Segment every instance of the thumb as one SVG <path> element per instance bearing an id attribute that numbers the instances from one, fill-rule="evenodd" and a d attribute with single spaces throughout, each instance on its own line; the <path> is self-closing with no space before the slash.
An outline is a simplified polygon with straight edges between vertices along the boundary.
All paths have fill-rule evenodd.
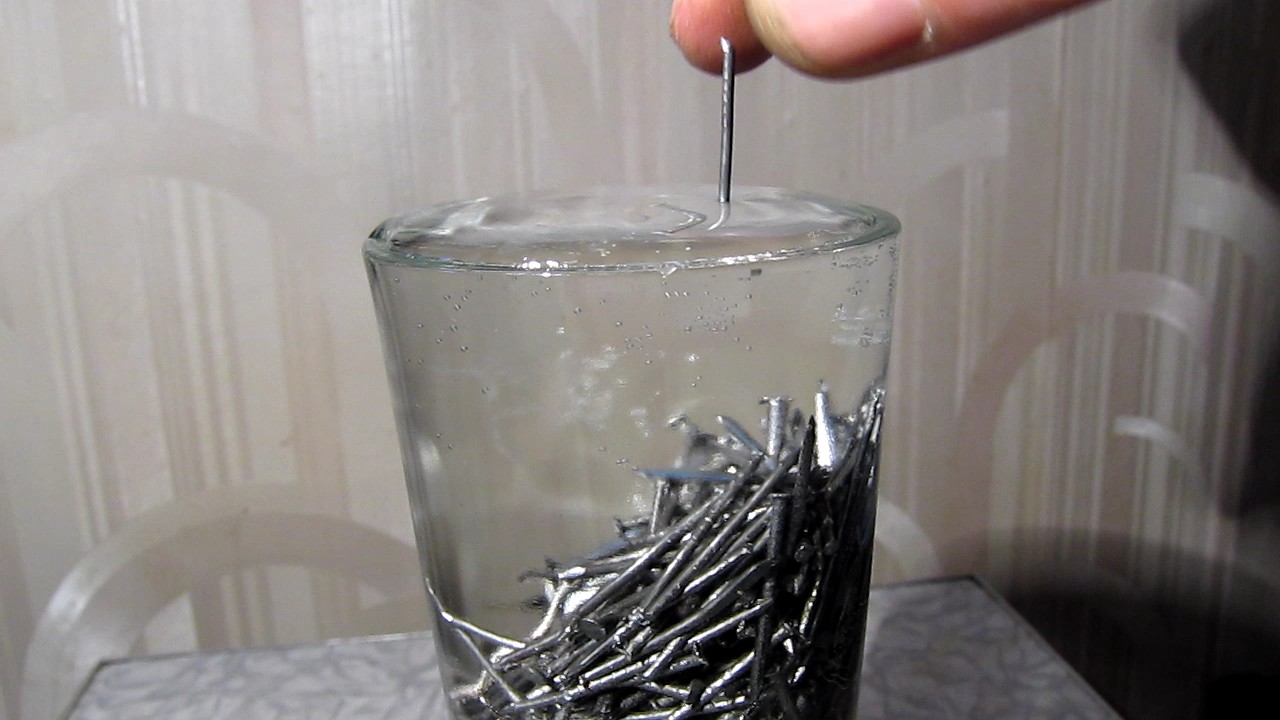
<path id="1" fill-rule="evenodd" d="M 793 66 L 812 74 L 831 77 L 856 77 L 916 62 L 972 45 L 1090 0 L 746 0 L 747 15 L 756 33 L 768 50 Z"/>
<path id="2" fill-rule="evenodd" d="M 846 76 L 862 74 L 861 70 L 892 54 L 902 52 L 924 43 L 929 25 L 921 0 L 746 0 L 748 16 L 760 40 L 774 55 L 801 70 L 822 76 Z"/>

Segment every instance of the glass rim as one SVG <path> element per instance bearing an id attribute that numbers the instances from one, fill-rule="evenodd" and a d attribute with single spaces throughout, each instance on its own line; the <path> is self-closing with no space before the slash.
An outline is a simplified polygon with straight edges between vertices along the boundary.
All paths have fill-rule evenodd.
<path id="1" fill-rule="evenodd" d="M 753 193 L 770 193 L 785 200 L 817 204 L 837 217 L 858 222 L 857 232 L 824 229 L 820 232 L 764 234 L 753 237 L 778 244 L 744 248 L 737 251 L 731 246 L 738 237 L 729 232 L 716 233 L 719 223 L 700 228 L 697 223 L 680 226 L 673 231 L 652 232 L 653 247 L 675 240 L 687 250 L 716 240 L 722 250 L 688 258 L 608 262 L 523 257 L 519 260 L 463 259 L 439 250 L 462 246 L 418 241 L 434 236 L 418 227 L 424 219 L 450 217 L 487 203 L 523 203 L 526 208 L 540 203 L 580 197 L 609 197 L 610 193 L 660 198 L 672 193 L 687 193 L 689 197 L 706 197 L 706 186 L 660 186 L 596 187 L 579 194 L 556 192 L 521 194 L 447 202 L 389 218 L 374 229 L 362 248 L 367 261 L 385 265 L 462 272 L 481 272 L 549 276 L 576 273 L 654 273 L 668 275 L 676 271 L 717 268 L 829 255 L 898 236 L 902 225 L 895 215 L 875 207 L 797 190 L 762 187 L 741 187 L 729 205 L 730 219 L 737 203 L 750 202 Z M 558 244 L 569 247 L 579 244 L 570 228 L 557 237 Z M 645 242 L 625 232 L 620 225 L 616 236 L 632 242 Z M 497 239 L 492 247 L 510 249 L 517 245 Z M 493 236 L 521 234 L 518 229 L 492 232 Z M 397 242 L 402 235 L 412 235 L 414 243 Z M 829 236 L 820 242 L 802 242 L 823 235 Z M 750 224 L 729 229 L 752 230 Z M 697 215 L 709 223 L 710 216 Z M 487 235 L 482 228 L 476 234 Z"/>

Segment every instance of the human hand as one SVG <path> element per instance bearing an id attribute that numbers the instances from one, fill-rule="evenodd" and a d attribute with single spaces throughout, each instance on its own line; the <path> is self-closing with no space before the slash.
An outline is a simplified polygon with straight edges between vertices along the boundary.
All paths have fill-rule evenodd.
<path id="1" fill-rule="evenodd" d="M 719 39 L 724 36 L 734 44 L 738 69 L 747 70 L 774 56 L 804 72 L 822 77 L 851 78 L 872 74 L 957 51 L 1016 29 L 1090 0 L 673 0 L 671 34 L 691 63 L 710 72 L 718 72 L 723 62 Z"/>

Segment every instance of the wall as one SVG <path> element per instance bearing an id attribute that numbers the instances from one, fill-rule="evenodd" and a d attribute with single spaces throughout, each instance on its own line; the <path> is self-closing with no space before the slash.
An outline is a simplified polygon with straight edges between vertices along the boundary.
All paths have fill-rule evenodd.
<path id="1" fill-rule="evenodd" d="M 666 2 L 355 2 L 351 0 L 0 0 L 0 30 L 0 488 L 0 717 L 18 718 L 31 637 L 71 615 L 54 591 L 128 565 L 129 552 L 156 552 L 157 528 L 204 522 L 230 576 L 196 572 L 189 595 L 147 579 L 158 614 L 139 641 L 117 637 L 102 647 L 147 652 L 301 640 L 382 627 L 350 621 L 384 599 L 359 583 L 363 546 L 333 539 L 376 527 L 370 548 L 411 542 L 385 380 L 358 244 L 380 218 L 430 202 L 513 190 L 587 184 L 714 180 L 717 153 L 718 81 L 687 69 L 666 36 Z M 855 84 L 820 84 L 772 64 L 739 80 L 737 181 L 801 187 L 891 208 L 904 219 L 905 238 L 883 491 L 949 572 L 982 572 L 1002 589 L 1130 717 L 1194 717 L 1236 672 L 1275 671 L 1278 626 L 1265 610 L 1280 597 L 1280 534 L 1270 441 L 1275 438 L 1274 281 L 1280 269 L 1276 188 L 1276 12 L 1264 1 L 1112 0 L 943 62 Z M 256 507 L 243 498 L 267 485 L 283 527 L 303 530 L 302 514 L 338 519 L 320 570 L 275 567 L 212 510 Z M 914 575 L 911 563 L 878 569 L 881 581 Z M 409 606 L 382 616 L 392 628 L 417 616 Z"/>

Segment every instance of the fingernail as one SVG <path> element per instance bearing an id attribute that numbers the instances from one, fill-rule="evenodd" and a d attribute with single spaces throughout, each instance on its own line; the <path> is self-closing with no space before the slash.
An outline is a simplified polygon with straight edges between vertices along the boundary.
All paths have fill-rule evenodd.
<path id="1" fill-rule="evenodd" d="M 920 42 L 926 32 L 927 22 L 920 0 L 771 0 L 760 3 L 776 15 L 775 20 L 800 58 L 817 69 L 832 71 L 851 68 Z"/>

